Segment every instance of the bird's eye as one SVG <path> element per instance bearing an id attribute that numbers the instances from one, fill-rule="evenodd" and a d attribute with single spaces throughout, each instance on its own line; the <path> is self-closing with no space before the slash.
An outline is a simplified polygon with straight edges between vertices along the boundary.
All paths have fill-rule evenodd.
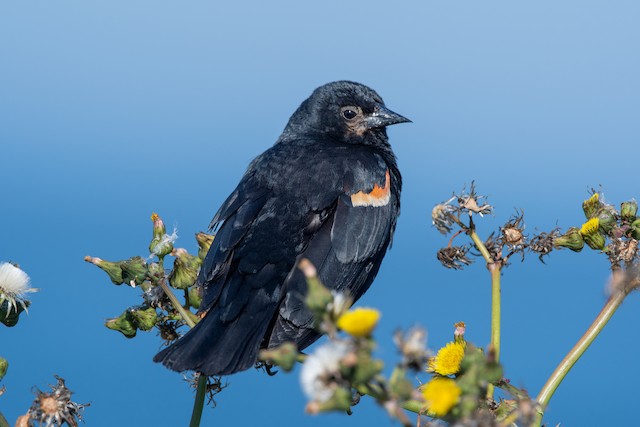
<path id="1" fill-rule="evenodd" d="M 355 108 L 349 107 L 347 107 L 342 110 L 342 115 L 345 119 L 350 120 L 354 119 L 358 114 L 357 110 Z"/>

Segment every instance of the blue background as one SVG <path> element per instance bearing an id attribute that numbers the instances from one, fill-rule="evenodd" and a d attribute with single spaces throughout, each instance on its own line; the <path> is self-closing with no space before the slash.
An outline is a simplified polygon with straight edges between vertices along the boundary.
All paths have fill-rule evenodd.
<path id="1" fill-rule="evenodd" d="M 430 208 L 473 179 L 497 211 L 478 225 L 484 237 L 523 207 L 529 232 L 578 225 L 584 220 L 580 205 L 591 187 L 602 186 L 609 201 L 617 203 L 640 194 L 637 184 L 640 99 L 640 6 L 634 1 L 445 2 L 441 1 L 262 2 L 136 1 L 126 2 L 1 2 L 0 18 L 0 260 L 18 262 L 41 291 L 32 296 L 33 306 L 16 327 L 1 329 L 0 354 L 11 361 L 0 408 L 11 423 L 30 406 L 33 385 L 45 390 L 55 374 L 65 377 L 78 402 L 92 402 L 85 414 L 87 425 L 185 425 L 191 413 L 192 394 L 180 376 L 150 362 L 161 342 L 153 332 L 128 340 L 102 326 L 104 320 L 139 302 L 138 290 L 113 286 L 102 272 L 82 260 L 86 254 L 113 260 L 146 253 L 151 234 L 150 212 L 156 211 L 180 232 L 177 245 L 195 250 L 194 232 L 204 230 L 216 209 L 236 184 L 249 161 L 275 141 L 293 110 L 319 85 L 337 79 L 357 80 L 377 89 L 390 108 L 415 121 L 388 130 L 405 180 L 402 212 L 394 242 L 377 279 L 361 303 L 382 310 L 378 353 L 390 368 L 397 355 L 390 339 L 394 329 L 420 323 L 429 329 L 429 347 L 437 349 L 451 338 L 454 321 L 467 321 L 467 339 L 484 346 L 489 341 L 489 277 L 481 261 L 460 273 L 441 268 L 434 253 L 448 242 L 430 224 Z M 550 373 L 590 323 L 605 301 L 608 264 L 604 256 L 587 250 L 582 253 L 554 252 L 544 266 L 531 256 L 523 263 L 515 259 L 503 276 L 503 361 L 510 381 L 536 395 Z M 559 388 L 545 417 L 550 426 L 627 425 L 637 420 L 638 351 L 638 296 L 633 294 Z M 205 410 L 203 425 L 391 425 L 383 411 L 366 398 L 351 417 L 339 414 L 308 417 L 297 374 L 268 376 L 253 370 L 230 377 L 230 386 L 217 398 L 218 408 Z"/>

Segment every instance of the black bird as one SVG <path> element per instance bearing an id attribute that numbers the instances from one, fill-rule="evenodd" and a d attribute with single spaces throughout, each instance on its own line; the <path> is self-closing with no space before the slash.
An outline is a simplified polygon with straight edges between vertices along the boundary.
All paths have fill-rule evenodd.
<path id="1" fill-rule="evenodd" d="M 329 288 L 349 292 L 355 301 L 369 288 L 391 241 L 400 207 L 401 176 L 386 133 L 385 126 L 410 121 L 386 108 L 381 97 L 369 87 L 349 81 L 339 81 L 320 86 L 295 111 L 275 145 L 253 160 L 238 185 L 213 218 L 211 228 L 220 227 L 200 270 L 197 283 L 204 288 L 200 312 L 207 313 L 198 324 L 178 341 L 155 356 L 154 360 L 176 371 L 193 370 L 209 375 L 230 374 L 254 366 L 260 348 L 270 348 L 291 340 L 303 350 L 321 336 L 313 328 L 312 315 L 305 306 L 306 280 L 296 266 L 300 259 L 307 258 L 316 266 L 320 280 Z"/>

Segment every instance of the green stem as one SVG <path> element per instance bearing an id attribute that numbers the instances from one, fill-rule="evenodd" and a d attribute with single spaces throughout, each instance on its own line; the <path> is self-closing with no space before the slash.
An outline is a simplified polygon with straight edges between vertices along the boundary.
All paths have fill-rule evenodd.
<path id="1" fill-rule="evenodd" d="M 492 301 L 491 324 L 491 336 L 490 347 L 497 363 L 500 359 L 501 335 L 501 269 L 498 263 L 493 263 L 488 265 L 491 271 L 492 287 Z M 490 383 L 487 388 L 487 399 L 493 399 L 494 391 L 494 386 Z"/>
<path id="2" fill-rule="evenodd" d="M 199 372 L 198 377 L 198 384 L 191 420 L 189 426 L 192 427 L 199 427 L 203 410 L 204 405 L 204 401 L 206 393 L 207 376 Z"/>
<path id="3" fill-rule="evenodd" d="M 8 422 L 1 412 L 0 413 L 0 427 L 10 427 L 9 423 Z"/>
<path id="4" fill-rule="evenodd" d="M 191 318 L 185 309 L 180 303 L 172 291 L 169 287 L 164 279 L 159 281 L 159 284 L 165 293 L 168 297 L 174 307 L 179 313 L 187 325 L 191 328 L 195 327 L 195 322 Z"/>
<path id="5" fill-rule="evenodd" d="M 198 427 L 200 424 L 204 403 L 204 399 L 206 394 L 207 376 L 200 373 L 198 376 L 198 384 L 190 423 L 190 427 Z M 165 279 L 159 280 L 159 285 L 167 296 L 174 307 L 179 313 L 187 325 L 191 328 L 195 327 L 195 323 L 191 318 L 185 309 L 180 303 L 173 292 L 169 287 Z M 163 260 L 162 258 L 159 259 L 162 269 L 163 267 Z"/>
<path id="6" fill-rule="evenodd" d="M 560 363 L 544 385 L 537 398 L 537 401 L 544 410 L 559 385 L 578 360 L 606 325 L 623 301 L 627 294 L 625 291 L 618 291 L 610 297 L 592 324 L 580 339 Z M 542 416 L 541 411 L 533 425 L 537 427 L 541 426 Z"/>
<path id="7" fill-rule="evenodd" d="M 491 326 L 491 337 L 490 346 L 495 356 L 495 360 L 499 361 L 500 352 L 501 332 L 501 263 L 494 260 L 486 247 L 473 228 L 469 228 L 468 234 L 484 258 L 491 273 L 492 291 Z M 486 397 L 493 400 L 494 390 L 494 386 L 490 383 L 487 388 L 487 393 Z"/>

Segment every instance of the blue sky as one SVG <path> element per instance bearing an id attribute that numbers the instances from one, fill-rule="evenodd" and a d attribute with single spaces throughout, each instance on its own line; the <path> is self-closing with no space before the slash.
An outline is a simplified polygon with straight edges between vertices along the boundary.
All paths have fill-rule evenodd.
<path id="1" fill-rule="evenodd" d="M 420 323 L 429 329 L 429 346 L 437 349 L 451 338 L 453 322 L 467 321 L 467 338 L 481 346 L 489 342 L 489 276 L 480 262 L 460 273 L 442 269 L 434 253 L 448 242 L 430 224 L 430 208 L 473 179 L 497 210 L 478 227 L 484 237 L 510 217 L 516 207 L 524 209 L 528 231 L 579 225 L 583 220 L 580 205 L 591 187 L 602 186 L 608 200 L 617 203 L 640 195 L 637 178 L 637 150 L 640 133 L 640 26 L 640 6 L 634 1 L 447 2 L 431 1 L 380 2 L 355 0 L 351 2 L 177 2 L 155 1 L 111 2 L 3 2 L 0 6 L 0 175 L 0 261 L 17 261 L 42 291 L 32 296 L 33 306 L 16 328 L 3 328 L 0 353 L 11 362 L 0 407 L 11 423 L 30 406 L 33 385 L 45 390 L 55 373 L 65 378 L 77 401 L 93 404 L 84 414 L 88 425 L 185 425 L 193 398 L 180 376 L 150 362 L 161 342 L 152 332 L 128 341 L 101 324 L 139 301 L 137 291 L 112 285 L 98 269 L 82 261 L 86 254 L 114 260 L 145 253 L 151 234 L 150 214 L 154 211 L 179 229 L 178 245 L 194 251 L 193 233 L 205 229 L 216 209 L 236 184 L 251 159 L 274 143 L 291 113 L 315 87 L 332 80 L 351 79 L 376 88 L 390 108 L 414 121 L 388 130 L 405 182 L 396 238 L 376 281 L 360 304 L 377 307 L 384 313 L 378 330 L 379 354 L 390 368 L 396 356 L 390 337 L 395 329 Z M 553 253 L 544 266 L 534 258 L 513 262 L 503 275 L 503 359 L 507 378 L 535 394 L 604 304 L 608 264 L 603 256 L 587 251 L 577 254 L 564 251 Z M 640 300 L 634 293 L 556 392 L 546 418 L 550 425 L 620 425 L 637 419 L 633 403 L 640 372 L 636 359 L 640 346 L 634 332 Z M 253 370 L 232 376 L 215 409 L 205 409 L 203 425 L 391 425 L 383 411 L 366 399 L 352 415 L 306 416 L 297 374 L 268 376 Z"/>

